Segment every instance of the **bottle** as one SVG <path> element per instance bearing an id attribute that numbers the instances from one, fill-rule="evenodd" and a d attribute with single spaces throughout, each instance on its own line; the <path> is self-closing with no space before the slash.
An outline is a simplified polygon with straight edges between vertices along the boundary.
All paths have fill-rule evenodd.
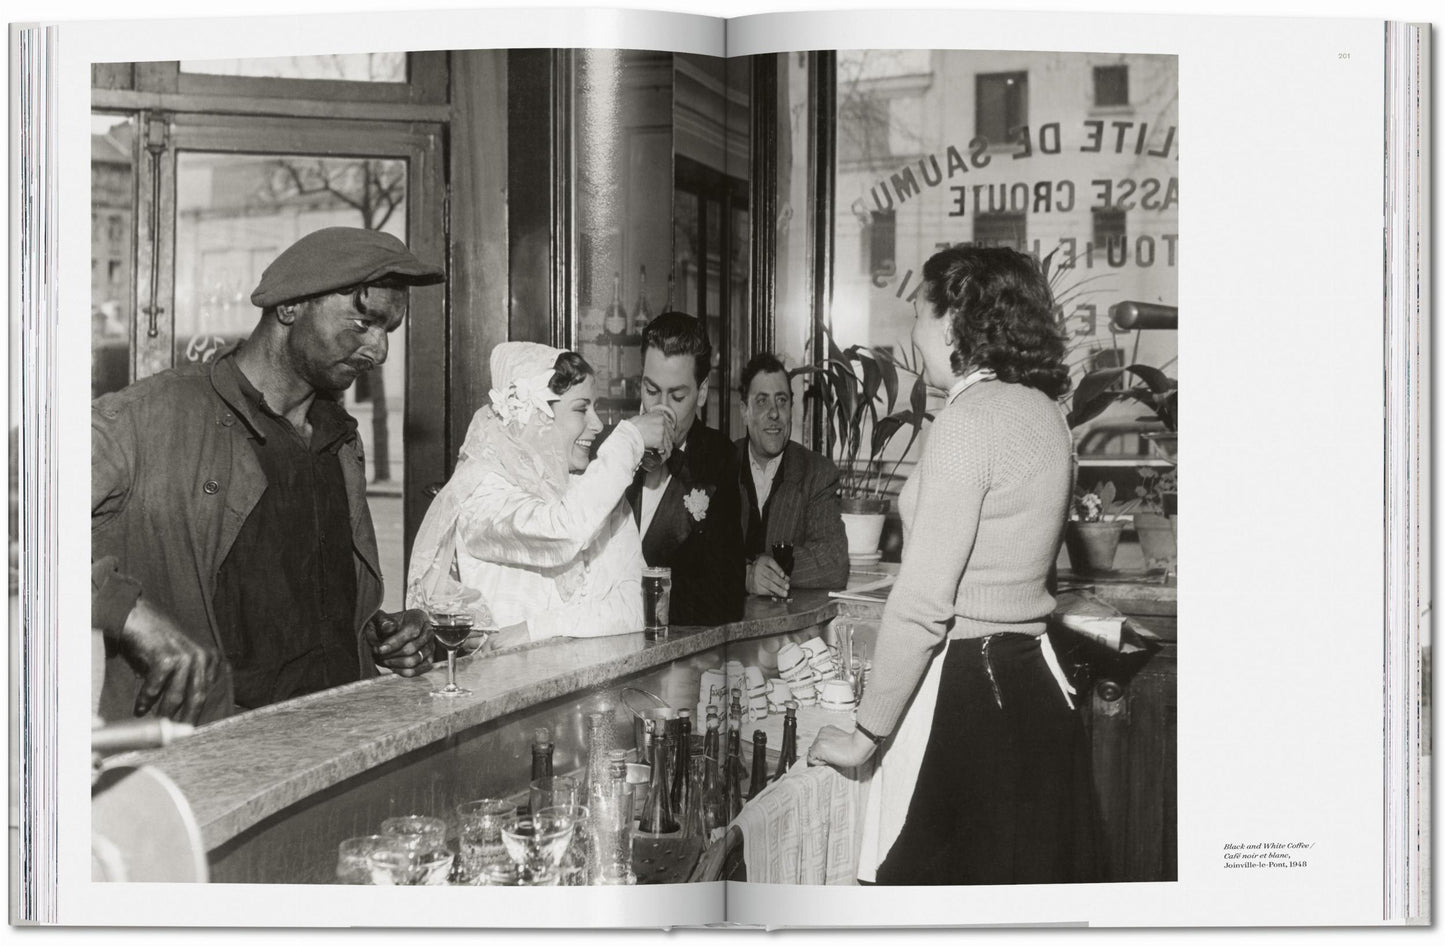
<path id="1" fill-rule="evenodd" d="M 593 882 L 601 884 L 628 884 L 636 882 L 632 870 L 632 852 L 633 796 L 627 781 L 626 751 L 613 749 L 608 755 L 607 777 L 591 799 L 592 810 L 591 827 L 594 834 L 593 852 L 596 860 Z"/>
<path id="2" fill-rule="evenodd" d="M 671 799 L 672 763 L 674 756 L 672 746 L 672 736 L 675 726 L 660 725 L 653 737 L 652 768 L 647 803 L 639 822 L 638 830 L 643 833 L 656 835 L 675 833 L 679 829 Z"/>
<path id="3" fill-rule="evenodd" d="M 669 272 L 667 293 L 663 311 L 668 312 L 676 310 L 675 299 L 675 271 Z"/>
<path id="4" fill-rule="evenodd" d="M 690 778 L 691 741 L 692 727 L 691 720 L 692 710 L 682 709 L 678 711 L 678 724 L 679 736 L 675 751 L 676 755 L 672 786 L 672 800 L 676 817 L 686 828 L 691 807 Z"/>
<path id="5" fill-rule="evenodd" d="M 646 270 L 644 264 L 640 268 L 638 297 L 632 317 L 633 331 L 638 334 L 642 333 L 653 318 L 653 312 L 646 294 Z"/>
<path id="6" fill-rule="evenodd" d="M 706 731 L 703 750 L 704 757 L 711 757 L 716 763 L 721 757 L 720 734 L 719 736 L 720 723 L 716 707 L 711 705 L 707 708 Z"/>
<path id="7" fill-rule="evenodd" d="M 532 746 L 532 756 L 531 779 L 535 780 L 553 775 L 553 754 L 554 748 L 549 728 L 541 727 L 534 730 L 534 740 Z"/>
<path id="8" fill-rule="evenodd" d="M 783 727 L 782 743 L 779 748 L 779 761 L 773 779 L 776 780 L 782 777 L 797 760 L 797 721 L 796 714 L 798 705 L 796 701 L 789 700 L 785 704 L 785 716 Z"/>
<path id="9" fill-rule="evenodd" d="M 723 774 L 724 789 L 727 806 L 728 822 L 737 817 L 743 805 L 744 799 L 743 790 L 744 776 L 740 753 L 740 731 L 736 729 L 728 731 L 728 749 Z"/>
<path id="10" fill-rule="evenodd" d="M 615 272 L 612 300 L 604 312 L 604 330 L 609 335 L 615 335 L 622 334 L 627 328 L 627 312 L 621 301 L 620 273 Z"/>
<path id="11" fill-rule="evenodd" d="M 727 729 L 729 733 L 740 730 L 742 719 L 741 690 L 734 687 L 731 691 L 731 698 L 729 706 Z"/>
<path id="12" fill-rule="evenodd" d="M 753 737 L 753 744 L 751 766 L 751 775 L 746 799 L 750 800 L 758 795 L 766 786 L 768 782 L 766 760 L 767 735 L 763 730 L 755 730 Z"/>
<path id="13" fill-rule="evenodd" d="M 585 791 L 589 797 L 604 786 L 608 778 L 610 759 L 613 747 L 613 728 L 614 720 L 612 710 L 588 713 L 586 719 L 587 762 Z"/>
<path id="14" fill-rule="evenodd" d="M 708 730 L 705 740 L 703 756 L 703 778 L 697 804 L 701 807 L 703 836 L 705 843 L 710 840 L 714 831 L 727 823 L 727 805 L 721 772 L 720 760 L 719 721 L 715 712 L 710 712 L 707 721 Z"/>
<path id="15" fill-rule="evenodd" d="M 686 837 L 703 839 L 705 847 L 708 834 L 701 802 L 706 775 L 705 769 L 707 758 L 700 754 L 691 757 L 689 777 L 691 805 L 684 827 Z"/>

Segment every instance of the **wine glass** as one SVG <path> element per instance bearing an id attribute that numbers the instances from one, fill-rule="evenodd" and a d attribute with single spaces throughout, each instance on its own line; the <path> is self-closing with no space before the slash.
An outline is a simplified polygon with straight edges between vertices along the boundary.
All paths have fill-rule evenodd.
<path id="1" fill-rule="evenodd" d="M 457 651 L 473 632 L 474 624 L 471 614 L 463 612 L 434 612 L 430 614 L 433 637 L 447 650 L 447 683 L 444 687 L 431 691 L 432 697 L 449 698 L 470 695 L 471 691 L 457 686 L 455 682 L 455 663 Z"/>
<path id="2" fill-rule="evenodd" d="M 786 576 L 790 578 L 794 567 L 794 546 L 790 544 L 774 544 L 771 548 L 772 556 Z"/>
<path id="3" fill-rule="evenodd" d="M 558 884 L 560 863 L 567 850 L 574 828 L 573 820 L 561 811 L 538 812 L 525 816 L 514 816 L 503 825 L 502 834 L 505 849 L 517 867 L 520 884 L 526 886 L 554 886 Z"/>

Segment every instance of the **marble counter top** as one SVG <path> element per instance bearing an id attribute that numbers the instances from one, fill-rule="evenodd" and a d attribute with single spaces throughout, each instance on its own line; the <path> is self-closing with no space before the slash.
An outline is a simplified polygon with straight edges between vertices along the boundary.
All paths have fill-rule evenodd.
<path id="1" fill-rule="evenodd" d="M 603 685 L 727 643 L 799 631 L 822 624 L 837 614 L 837 604 L 822 592 L 799 592 L 788 602 L 750 598 L 743 621 L 707 628 L 673 628 L 669 641 L 646 643 L 641 633 L 589 639 L 556 639 L 497 654 L 458 660 L 457 684 L 472 691 L 471 695 L 446 700 L 430 697 L 431 690 L 445 683 L 445 666 L 414 679 L 387 675 L 249 712 L 202 727 L 191 737 L 166 748 L 114 757 L 112 763 L 155 766 L 173 779 L 192 804 L 207 849 L 215 848 L 276 812 L 348 778 L 460 732 L 551 700 Z"/>

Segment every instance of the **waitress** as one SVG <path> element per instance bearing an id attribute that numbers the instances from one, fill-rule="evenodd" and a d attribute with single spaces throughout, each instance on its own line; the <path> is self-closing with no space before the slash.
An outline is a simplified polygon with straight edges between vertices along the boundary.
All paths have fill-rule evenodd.
<path id="1" fill-rule="evenodd" d="M 1045 584 L 1059 548 L 1072 481 L 1072 440 L 1058 401 L 1071 386 L 1048 284 L 1034 259 L 1007 248 L 958 247 L 939 252 L 925 263 L 912 335 L 930 385 L 950 388 L 946 406 L 935 419 L 919 465 L 899 495 L 906 535 L 901 570 L 883 615 L 870 678 L 852 733 L 825 726 L 808 752 L 809 762 L 851 769 L 882 753 L 870 782 L 858 879 L 885 885 L 1075 883 L 1094 879 L 1088 756 L 1081 723 L 1044 631 L 1055 603 Z"/>

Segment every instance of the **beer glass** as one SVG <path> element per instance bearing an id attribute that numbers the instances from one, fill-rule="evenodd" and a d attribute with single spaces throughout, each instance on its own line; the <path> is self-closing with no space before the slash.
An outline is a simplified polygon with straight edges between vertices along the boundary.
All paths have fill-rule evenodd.
<path id="1" fill-rule="evenodd" d="M 488 875 L 486 868 L 500 864 L 510 866 L 510 861 L 503 844 L 501 830 L 504 822 L 516 814 L 516 806 L 507 800 L 499 798 L 485 798 L 463 803 L 457 806 L 459 847 L 462 869 L 460 873 L 467 883 L 486 883 Z"/>

